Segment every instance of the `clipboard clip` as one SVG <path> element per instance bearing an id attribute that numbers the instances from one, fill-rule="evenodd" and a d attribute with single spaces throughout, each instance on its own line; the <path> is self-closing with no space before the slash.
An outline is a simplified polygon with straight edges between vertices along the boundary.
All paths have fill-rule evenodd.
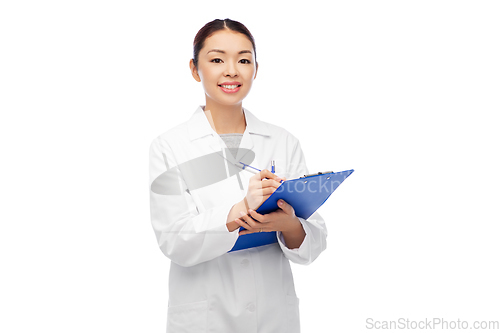
<path id="1" fill-rule="evenodd" d="M 299 177 L 299 179 L 301 178 L 305 178 L 318 175 L 330 173 L 333 173 L 333 171 L 326 171 L 324 172 L 319 172 L 311 174 L 305 175 L 301 177 Z"/>

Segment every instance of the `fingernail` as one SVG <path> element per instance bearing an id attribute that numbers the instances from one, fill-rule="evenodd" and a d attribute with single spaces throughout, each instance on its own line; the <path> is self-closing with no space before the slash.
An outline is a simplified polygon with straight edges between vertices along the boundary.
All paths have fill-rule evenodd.
<path id="1" fill-rule="evenodd" d="M 279 206 L 282 206 L 283 202 L 284 201 L 280 200 L 278 202 Z"/>
<path id="2" fill-rule="evenodd" d="M 242 211 L 238 212 L 240 213 L 240 216 L 245 216 L 246 214 Z"/>

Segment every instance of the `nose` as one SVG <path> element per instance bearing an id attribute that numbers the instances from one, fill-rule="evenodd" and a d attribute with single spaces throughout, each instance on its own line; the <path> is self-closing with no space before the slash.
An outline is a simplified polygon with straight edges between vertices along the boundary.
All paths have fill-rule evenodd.
<path id="1" fill-rule="evenodd" d="M 230 77 L 234 77 L 239 75 L 236 64 L 235 64 L 232 62 L 228 62 L 226 67 L 225 69 L 224 76 Z"/>

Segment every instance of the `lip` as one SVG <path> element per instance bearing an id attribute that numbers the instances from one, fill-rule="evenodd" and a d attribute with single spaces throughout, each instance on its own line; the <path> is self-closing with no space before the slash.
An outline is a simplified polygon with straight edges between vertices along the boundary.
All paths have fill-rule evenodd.
<path id="1" fill-rule="evenodd" d="M 235 93 L 240 90 L 241 84 L 242 83 L 235 81 L 227 81 L 229 82 L 224 82 L 218 85 L 221 90 L 226 93 Z M 224 85 L 237 85 L 239 86 L 233 89 L 228 89 L 221 86 Z"/>
<path id="2" fill-rule="evenodd" d="M 225 82 L 224 82 L 220 84 L 219 83 L 219 87 L 221 85 L 241 85 L 241 83 L 236 81 L 227 81 Z"/>

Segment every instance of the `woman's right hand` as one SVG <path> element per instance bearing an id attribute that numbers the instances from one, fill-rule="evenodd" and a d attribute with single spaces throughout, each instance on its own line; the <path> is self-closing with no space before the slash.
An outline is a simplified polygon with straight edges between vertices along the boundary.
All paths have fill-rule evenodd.
<path id="1" fill-rule="evenodd" d="M 250 178 L 247 193 L 245 198 L 249 209 L 256 210 L 277 188 L 281 185 L 281 181 L 286 179 L 277 176 L 277 175 L 266 169 L 264 169 Z"/>

